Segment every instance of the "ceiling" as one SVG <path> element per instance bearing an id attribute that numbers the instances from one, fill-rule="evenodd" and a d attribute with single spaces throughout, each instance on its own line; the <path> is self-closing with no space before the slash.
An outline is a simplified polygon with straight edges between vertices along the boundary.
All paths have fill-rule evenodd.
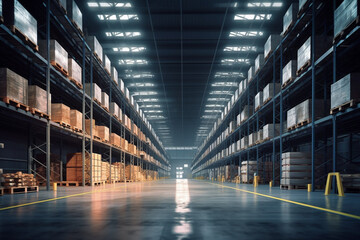
<path id="1" fill-rule="evenodd" d="M 263 1 L 259 0 L 247 1 L 207 0 L 126 0 L 122 1 L 104 0 L 77 1 L 84 14 L 85 30 L 86 34 L 97 36 L 104 49 L 122 78 L 164 145 L 168 147 L 175 146 L 199 146 L 210 130 L 225 105 L 234 93 L 240 80 L 247 76 L 248 69 L 259 53 L 263 53 L 263 46 L 270 33 L 281 33 L 283 16 L 292 1 L 275 0 Z M 248 20 L 234 20 L 236 14 L 254 14 L 262 20 L 250 20 L 255 16 L 251 15 L 238 16 Z M 233 59 L 250 59 L 237 63 L 232 63 Z M 229 59 L 230 63 L 222 63 L 224 59 Z M 127 64 L 119 64 L 119 60 L 124 60 Z"/>

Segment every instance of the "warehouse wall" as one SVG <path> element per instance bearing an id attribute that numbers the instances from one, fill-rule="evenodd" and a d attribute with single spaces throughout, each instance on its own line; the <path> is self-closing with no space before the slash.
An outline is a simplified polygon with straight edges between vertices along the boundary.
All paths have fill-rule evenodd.
<path id="1" fill-rule="evenodd" d="M 176 178 L 176 172 L 179 171 L 183 171 L 183 178 L 191 178 L 191 169 L 190 169 L 193 158 L 196 150 L 189 150 L 183 149 L 185 150 L 168 150 L 169 156 L 170 154 L 171 173 L 170 177 L 172 178 Z M 188 164 L 188 168 L 184 168 L 184 164 Z M 184 169 L 180 170 L 178 170 L 175 168 L 180 167 Z"/>

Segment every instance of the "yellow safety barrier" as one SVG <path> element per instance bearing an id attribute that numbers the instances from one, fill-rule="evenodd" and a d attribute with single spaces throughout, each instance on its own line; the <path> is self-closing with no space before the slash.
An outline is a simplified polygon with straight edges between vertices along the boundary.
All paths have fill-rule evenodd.
<path id="1" fill-rule="evenodd" d="M 312 184 L 308 184 L 307 187 L 307 191 L 310 192 L 312 191 Z"/>
<path id="2" fill-rule="evenodd" d="M 254 187 L 258 187 L 258 185 L 260 178 L 259 176 L 254 176 L 254 183 L 253 181 Z"/>
<path id="3" fill-rule="evenodd" d="M 225 181 L 225 177 L 223 175 L 221 181 L 223 184 Z"/>
<path id="4" fill-rule="evenodd" d="M 327 179 L 325 190 L 325 195 L 329 195 L 330 193 L 332 183 L 331 185 L 331 183 L 332 177 L 336 177 L 337 186 L 338 190 L 338 195 L 340 196 L 344 196 L 344 191 L 342 181 L 339 172 L 332 172 L 334 173 L 329 173 Z"/>
<path id="5" fill-rule="evenodd" d="M 273 185 L 273 181 L 270 181 L 269 184 L 270 189 Z"/>
<path id="6" fill-rule="evenodd" d="M 238 184 L 240 184 L 240 177 L 238 175 L 235 179 L 235 183 Z"/>
<path id="7" fill-rule="evenodd" d="M 57 191 L 57 183 L 53 183 L 53 191 Z"/>

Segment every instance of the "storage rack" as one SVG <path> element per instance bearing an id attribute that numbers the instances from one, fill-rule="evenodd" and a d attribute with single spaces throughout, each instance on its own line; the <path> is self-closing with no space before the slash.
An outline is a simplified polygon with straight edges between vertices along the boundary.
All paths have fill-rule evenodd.
<path id="1" fill-rule="evenodd" d="M 154 135 L 152 131 L 116 84 L 111 78 L 97 59 L 86 42 L 82 34 L 71 21 L 56 0 L 34 1 L 32 7 L 38 8 L 38 35 L 47 41 L 48 55 L 46 59 L 29 47 L 19 37 L 15 35 L 4 25 L 0 24 L 0 34 L 1 50 L 4 54 L 2 65 L 15 69 L 21 75 L 30 75 L 29 82 L 47 89 L 48 97 L 51 91 L 52 98 L 60 101 L 71 107 L 81 111 L 83 115 L 83 131 L 85 127 L 85 118 L 92 120 L 96 117 L 97 121 L 109 127 L 110 132 L 116 132 L 123 138 L 136 145 L 139 151 L 144 151 L 158 160 L 158 164 L 151 162 L 104 142 L 93 138 L 92 127 L 89 135 L 73 131 L 63 127 L 56 123 L 0 101 L 0 111 L 3 121 L 9 123 L 14 122 L 16 127 L 26 123 L 29 139 L 27 166 L 27 172 L 37 174 L 33 164 L 39 161 L 34 157 L 36 152 L 46 154 L 46 176 L 42 176 L 46 181 L 47 190 L 50 190 L 50 150 L 54 148 L 61 153 L 63 141 L 76 145 L 76 149 L 81 149 L 83 156 L 83 174 L 82 185 L 85 186 L 85 153 L 89 153 L 91 158 L 93 152 L 101 153 L 104 159 L 109 162 L 111 167 L 112 160 L 124 163 L 124 177 L 126 164 L 145 166 L 145 170 L 155 170 L 159 172 L 159 176 L 168 176 L 170 168 L 167 154 L 162 145 Z M 82 84 L 95 82 L 101 86 L 102 90 L 108 92 L 110 100 L 118 103 L 123 113 L 128 115 L 151 141 L 161 153 L 156 152 L 148 141 L 143 141 L 133 133 L 133 129 L 128 128 L 93 100 L 92 96 L 88 96 L 85 92 L 85 87 L 81 89 L 71 82 L 52 66 L 49 61 L 49 40 L 54 37 L 61 45 L 65 46 L 70 56 L 74 57 L 82 68 Z M 11 161 L 16 159 L 0 158 L 0 161 Z M 52 107 L 48 98 L 48 110 Z M 60 146 L 52 144 L 56 141 Z M 91 185 L 93 185 L 91 174 Z M 10 170 L 20 170 L 15 168 Z M 61 180 L 63 179 L 61 170 Z M 110 180 L 112 179 L 110 170 Z"/>
<path id="2" fill-rule="evenodd" d="M 273 166 L 272 179 L 274 183 L 279 184 L 282 172 L 281 163 L 277 169 L 275 164 L 281 162 L 281 153 L 289 151 L 298 151 L 302 149 L 311 151 L 312 167 L 311 174 L 312 192 L 318 186 L 323 187 L 326 180 L 327 172 L 350 172 L 351 161 L 359 158 L 359 153 L 353 149 L 359 142 L 359 129 L 358 125 L 360 114 L 360 104 L 332 115 L 327 111 L 327 115 L 319 119 L 314 118 L 315 107 L 314 100 L 320 98 L 324 99 L 325 104 L 329 103 L 330 85 L 349 73 L 356 72 L 359 66 L 358 56 L 360 49 L 360 31 L 357 25 L 339 42 L 330 44 L 325 52 L 319 58 L 315 60 L 315 51 L 319 47 L 315 40 L 321 34 L 333 37 L 334 10 L 337 6 L 336 1 L 324 1 L 310 0 L 299 13 L 297 20 L 270 56 L 242 94 L 212 134 L 206 140 L 195 156 L 191 168 L 195 177 L 209 177 L 209 172 L 221 166 L 236 164 L 240 166 L 242 161 L 257 160 L 257 167 L 262 159 L 270 159 Z M 312 54 L 310 67 L 277 94 L 257 111 L 250 115 L 246 121 L 242 123 L 219 144 L 206 154 L 203 154 L 209 147 L 222 133 L 232 120 L 236 122 L 236 117 L 243 109 L 244 105 L 252 105 L 254 97 L 267 83 L 281 83 L 283 66 L 296 55 L 297 50 L 310 35 L 312 39 Z M 254 145 L 213 162 L 209 161 L 219 152 L 254 131 L 258 131 L 265 123 L 280 123 L 280 134 L 270 140 Z M 306 99 L 304 97 L 312 99 L 312 118 L 310 124 L 288 131 L 284 128 L 285 115 L 288 109 Z M 320 162 L 316 161 L 317 155 L 321 155 Z M 346 140 L 349 144 L 340 144 Z M 249 179 L 249 170 L 246 177 Z M 349 153 L 346 157 L 343 153 Z"/>

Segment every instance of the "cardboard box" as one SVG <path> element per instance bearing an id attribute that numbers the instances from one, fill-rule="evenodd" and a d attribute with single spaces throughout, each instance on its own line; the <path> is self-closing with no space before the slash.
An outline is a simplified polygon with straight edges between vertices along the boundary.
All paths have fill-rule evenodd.
<path id="1" fill-rule="evenodd" d="M 24 78 L 7 68 L 0 68 L 0 97 L 7 97 L 14 100 L 26 105 L 28 105 L 28 81 Z"/>

